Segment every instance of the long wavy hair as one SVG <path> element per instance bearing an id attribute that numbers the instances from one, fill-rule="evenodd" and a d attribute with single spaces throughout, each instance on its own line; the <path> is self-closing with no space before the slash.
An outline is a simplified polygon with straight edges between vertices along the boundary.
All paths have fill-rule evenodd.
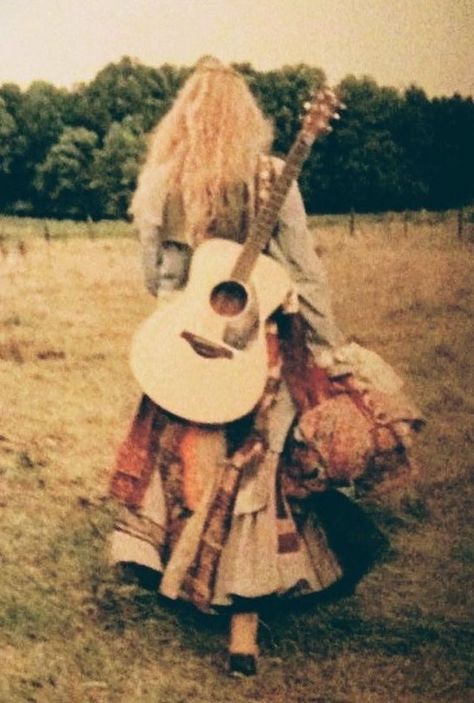
<path id="1" fill-rule="evenodd" d="M 269 151 L 273 135 L 271 123 L 264 117 L 242 76 L 212 57 L 205 57 L 198 62 L 194 71 L 185 83 L 169 111 L 162 119 L 151 134 L 147 154 L 132 201 L 130 211 L 138 227 L 162 224 L 164 207 L 168 195 L 175 194 L 181 197 L 184 209 L 188 242 L 193 246 L 206 235 L 210 222 L 216 218 L 225 200 L 226 189 L 244 183 L 251 208 L 254 200 L 254 183 L 259 155 Z"/>

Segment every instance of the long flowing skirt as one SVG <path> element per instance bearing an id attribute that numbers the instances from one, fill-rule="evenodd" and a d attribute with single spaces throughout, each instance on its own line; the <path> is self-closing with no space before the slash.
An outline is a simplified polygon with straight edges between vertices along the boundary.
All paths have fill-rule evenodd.
<path id="1" fill-rule="evenodd" d="M 227 537 L 220 556 L 211 601 L 212 605 L 230 605 L 234 597 L 253 598 L 282 593 L 302 594 L 327 588 L 341 577 L 342 571 L 336 556 L 329 546 L 324 531 L 315 519 L 302 519 L 300 525 L 282 491 L 280 458 L 284 440 L 294 415 L 294 408 L 288 393 L 284 388 L 279 393 L 268 420 L 270 442 L 262 460 L 245 467 L 240 478 Z M 138 507 L 124 506 L 111 539 L 111 558 L 114 563 L 137 563 L 161 573 L 160 591 L 171 599 L 182 595 L 182 586 L 195 554 L 212 499 L 221 479 L 220 472 L 225 470 L 226 436 L 222 429 L 204 429 L 170 418 L 167 427 L 168 436 L 162 431 L 160 449 L 156 452 L 151 477 Z M 163 413 L 155 406 L 154 413 Z M 179 433 L 179 442 L 172 440 Z"/>
<path id="2" fill-rule="evenodd" d="M 111 562 L 142 565 L 160 574 L 159 589 L 167 598 L 187 598 L 203 609 L 232 605 L 235 598 L 257 598 L 273 594 L 293 596 L 322 591 L 345 579 L 354 582 L 367 571 L 384 542 L 382 535 L 366 516 L 338 492 L 337 488 L 357 483 L 366 487 L 405 480 L 414 466 L 407 458 L 409 433 L 421 423 L 418 412 L 397 395 L 396 381 L 390 380 L 390 367 L 374 364 L 381 380 L 367 380 L 367 369 L 374 366 L 373 353 L 356 348 L 362 371 L 338 373 L 333 378 L 313 366 L 306 375 L 312 385 L 309 393 L 290 392 L 292 368 L 287 369 L 287 382 L 281 378 L 282 354 L 270 354 L 269 383 L 263 401 L 251 417 L 226 426 L 205 428 L 169 415 L 144 396 L 128 437 L 121 449 L 112 482 L 112 493 L 123 503 L 111 541 Z"/>

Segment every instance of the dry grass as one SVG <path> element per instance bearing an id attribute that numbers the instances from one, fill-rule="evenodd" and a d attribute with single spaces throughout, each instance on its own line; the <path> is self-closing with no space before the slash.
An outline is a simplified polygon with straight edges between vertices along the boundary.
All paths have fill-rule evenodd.
<path id="1" fill-rule="evenodd" d="M 127 358 L 131 332 L 154 305 L 142 290 L 138 247 L 125 225 L 92 233 L 73 224 L 48 223 L 53 236 L 45 242 L 44 223 L 0 220 L 1 245 L 0 258 L 0 495 L 2 528 L 0 534 L 0 703 L 38 702 L 157 703 L 261 701 L 265 703 L 418 703 L 467 701 L 473 638 L 470 604 L 474 551 L 469 514 L 472 507 L 470 476 L 474 436 L 471 351 L 473 347 L 472 248 L 456 240 L 455 218 L 411 219 L 408 225 L 393 216 L 384 224 L 380 218 L 359 218 L 354 238 L 347 235 L 347 223 L 335 218 L 314 218 L 316 243 L 327 264 L 334 289 L 335 304 L 342 327 L 392 362 L 407 378 L 408 389 L 417 397 L 429 421 L 417 451 L 426 471 L 421 485 L 405 497 L 393 496 L 371 507 L 392 539 L 392 556 L 367 577 L 354 597 L 304 613 L 289 611 L 269 614 L 262 629 L 262 671 L 254 681 L 234 682 L 225 675 L 226 622 L 218 618 L 206 618 L 184 607 L 172 607 L 136 587 L 121 583 L 107 568 L 105 546 L 115 507 L 105 499 L 109 467 L 137 400 L 137 390 L 129 372 Z"/>

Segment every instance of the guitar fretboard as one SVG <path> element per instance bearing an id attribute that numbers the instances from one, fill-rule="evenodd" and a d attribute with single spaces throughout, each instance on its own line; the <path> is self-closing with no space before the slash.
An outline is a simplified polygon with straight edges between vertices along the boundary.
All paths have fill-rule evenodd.
<path id="1" fill-rule="evenodd" d="M 267 203 L 262 206 L 254 224 L 251 229 L 231 274 L 232 279 L 246 282 L 249 278 L 258 255 L 263 251 L 267 244 L 277 223 L 280 210 L 294 180 L 298 177 L 303 163 L 310 151 L 315 137 L 310 140 L 300 133 L 289 152 L 282 171 L 277 178 Z"/>

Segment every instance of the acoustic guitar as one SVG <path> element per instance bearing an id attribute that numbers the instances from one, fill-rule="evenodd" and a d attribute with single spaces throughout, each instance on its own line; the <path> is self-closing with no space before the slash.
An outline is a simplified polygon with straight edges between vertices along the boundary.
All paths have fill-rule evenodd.
<path id="1" fill-rule="evenodd" d="M 330 119 L 339 117 L 337 110 L 342 106 L 332 90 L 323 88 L 306 105 L 301 128 L 265 204 L 261 208 L 243 245 L 217 238 L 210 238 L 198 246 L 193 254 L 187 285 L 173 301 L 159 307 L 139 328 L 133 338 L 130 361 L 133 374 L 146 395 L 165 410 L 190 421 L 207 424 L 227 423 L 246 415 L 255 407 L 262 395 L 267 380 L 268 366 L 265 326 L 266 320 L 285 300 L 292 289 L 292 283 L 286 270 L 263 252 L 278 221 L 278 214 L 292 184 L 297 177 L 314 141 L 318 136 L 331 130 Z"/>

